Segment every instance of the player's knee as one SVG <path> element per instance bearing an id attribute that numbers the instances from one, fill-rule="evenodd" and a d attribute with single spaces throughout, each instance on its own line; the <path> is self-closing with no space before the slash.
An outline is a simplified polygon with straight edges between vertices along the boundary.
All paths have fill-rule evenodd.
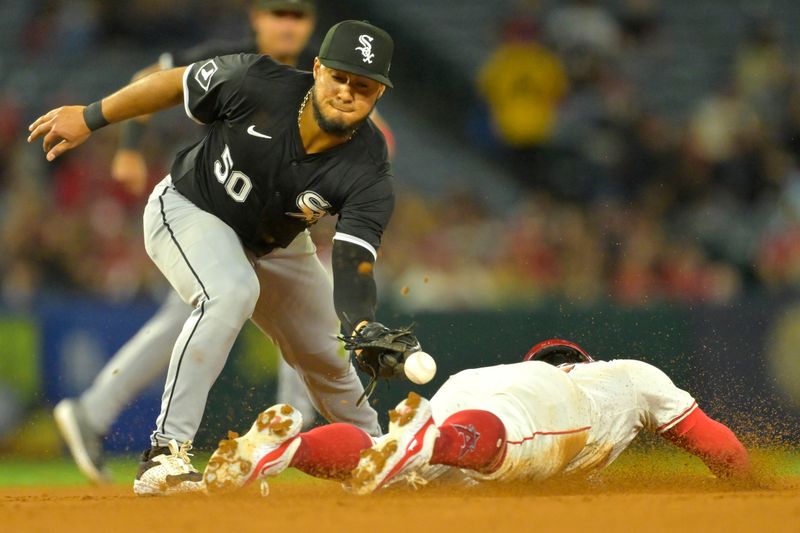
<path id="1" fill-rule="evenodd" d="M 251 316 L 254 310 L 260 294 L 260 285 L 256 275 L 251 269 L 243 269 L 239 271 L 228 272 L 212 286 L 208 287 L 209 298 L 221 301 L 224 312 L 234 318 L 238 318 L 243 322 Z"/>

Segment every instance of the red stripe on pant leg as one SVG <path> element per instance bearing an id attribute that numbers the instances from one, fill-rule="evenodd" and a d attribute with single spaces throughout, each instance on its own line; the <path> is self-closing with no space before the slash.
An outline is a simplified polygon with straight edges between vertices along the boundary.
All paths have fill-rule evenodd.
<path id="1" fill-rule="evenodd" d="M 517 445 L 532 440 L 537 436 L 564 435 L 577 433 L 587 431 L 591 429 L 591 426 L 587 426 L 583 427 L 574 429 L 557 431 L 538 431 L 527 437 L 525 437 L 521 440 L 517 441 L 508 441 L 507 444 L 512 444 Z"/>

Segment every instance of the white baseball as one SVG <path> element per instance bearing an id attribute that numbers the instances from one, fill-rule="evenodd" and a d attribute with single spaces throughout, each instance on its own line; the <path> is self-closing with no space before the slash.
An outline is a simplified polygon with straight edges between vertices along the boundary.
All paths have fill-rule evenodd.
<path id="1" fill-rule="evenodd" d="M 427 383 L 435 376 L 437 368 L 436 363 L 432 356 L 427 353 L 422 351 L 418 351 L 410 355 L 405 359 L 404 366 L 404 371 L 409 380 L 416 384 L 423 384 Z"/>

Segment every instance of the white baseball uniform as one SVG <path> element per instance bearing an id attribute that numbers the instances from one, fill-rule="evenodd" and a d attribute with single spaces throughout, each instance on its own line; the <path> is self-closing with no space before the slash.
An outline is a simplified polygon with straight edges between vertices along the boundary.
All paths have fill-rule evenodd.
<path id="1" fill-rule="evenodd" d="M 498 416 L 506 427 L 506 455 L 499 469 L 488 475 L 463 470 L 471 478 L 509 481 L 523 479 L 541 480 L 560 474 L 589 471 L 607 466 L 624 450 L 643 428 L 659 432 L 668 430 L 692 412 L 698 406 L 691 395 L 675 386 L 667 375 L 653 366 L 637 360 L 616 360 L 575 365 L 561 369 L 540 361 L 535 361 L 465 370 L 450 377 L 431 399 L 434 421 L 439 424 L 456 412 L 468 409 L 486 410 Z"/>

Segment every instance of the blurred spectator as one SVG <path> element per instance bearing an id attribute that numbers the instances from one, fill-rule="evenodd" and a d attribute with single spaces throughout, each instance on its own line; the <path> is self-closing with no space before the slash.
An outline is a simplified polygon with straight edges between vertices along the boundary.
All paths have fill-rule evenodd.
<path id="1" fill-rule="evenodd" d="M 567 80 L 559 57 L 554 54 L 537 42 L 535 21 L 523 18 L 508 21 L 503 28 L 502 41 L 481 69 L 479 76 L 479 88 L 487 101 L 495 130 L 503 143 L 515 148 L 529 148 L 540 144 L 549 139 L 555 120 L 558 103 L 567 91 Z"/>
<path id="2" fill-rule="evenodd" d="M 619 24 L 607 9 L 596 0 L 570 0 L 564 5 L 560 5 L 551 11 L 546 23 L 546 27 L 548 39 L 555 44 L 559 51 L 565 52 L 578 48 L 586 48 L 606 57 L 613 57 L 619 52 L 621 37 Z"/>
<path id="3" fill-rule="evenodd" d="M 756 259 L 756 266 L 760 280 L 770 290 L 780 290 L 787 287 L 800 288 L 800 170 L 795 166 L 784 181 L 775 210 L 770 213 L 769 221 L 762 235 L 756 251 L 753 255 Z"/>
<path id="4" fill-rule="evenodd" d="M 35 54 L 57 55 L 61 57 L 69 57 L 86 53 L 94 43 L 99 32 L 100 14 L 100 4 L 93 0 L 42 0 L 34 7 L 34 14 L 24 34 L 28 51 Z"/>
<path id="5" fill-rule="evenodd" d="M 757 18 L 750 21 L 747 37 L 743 45 L 738 51 L 735 62 L 736 88 L 743 97 L 749 101 L 764 104 L 777 100 L 778 93 L 784 87 L 788 74 L 788 67 L 775 24 L 769 20 L 761 18 Z"/>
<path id="6" fill-rule="evenodd" d="M 575 48 L 565 58 L 572 86 L 572 90 L 562 103 L 553 140 L 555 150 L 552 154 L 548 179 L 549 189 L 566 198 L 585 200 L 617 194 L 624 188 L 620 180 L 619 168 L 625 158 L 625 148 L 632 124 L 638 113 L 635 95 L 628 83 L 617 70 L 588 48 Z"/>
<path id="7" fill-rule="evenodd" d="M 525 183 L 532 179 L 536 165 L 537 148 L 550 139 L 556 120 L 558 103 L 567 91 L 567 81 L 560 59 L 536 40 L 537 28 L 534 20 L 526 17 L 518 17 L 505 23 L 502 32 L 502 42 L 481 69 L 478 82 L 480 92 L 486 100 L 494 132 L 501 143 L 510 149 L 509 157 L 516 172 Z"/>
<path id="8" fill-rule="evenodd" d="M 106 38 L 113 41 L 121 39 L 133 39 L 153 45 L 164 44 L 181 40 L 191 40 L 195 42 L 202 39 L 198 36 L 210 31 L 208 14 L 211 2 L 199 0 L 173 0 L 166 2 L 159 0 L 135 0 L 127 2 L 98 2 L 102 5 Z"/>
<path id="9" fill-rule="evenodd" d="M 795 165 L 800 165 L 800 85 L 796 81 L 789 91 L 783 115 L 783 121 L 777 133 L 782 143 L 793 157 Z"/>
<path id="10" fill-rule="evenodd" d="M 645 46 L 654 40 L 658 32 L 661 22 L 660 6 L 658 0 L 625 0 L 622 10 L 619 17 L 620 30 L 624 40 L 628 44 L 637 47 Z"/>
<path id="11" fill-rule="evenodd" d="M 654 196 L 652 205 L 657 213 L 663 213 L 666 206 L 670 201 L 668 192 L 674 187 L 674 177 L 678 171 L 680 133 L 665 118 L 652 114 L 642 114 L 631 123 L 631 127 L 627 132 L 627 141 L 619 169 L 622 198 L 632 200 L 637 198 L 644 199 Z"/>
<path id="12" fill-rule="evenodd" d="M 740 146 L 741 141 L 752 134 L 756 134 L 759 127 L 759 117 L 735 88 L 731 87 L 727 90 L 710 96 L 700 104 L 690 121 L 689 130 L 692 147 L 697 155 L 703 160 L 712 164 L 721 164 L 733 158 Z"/>

